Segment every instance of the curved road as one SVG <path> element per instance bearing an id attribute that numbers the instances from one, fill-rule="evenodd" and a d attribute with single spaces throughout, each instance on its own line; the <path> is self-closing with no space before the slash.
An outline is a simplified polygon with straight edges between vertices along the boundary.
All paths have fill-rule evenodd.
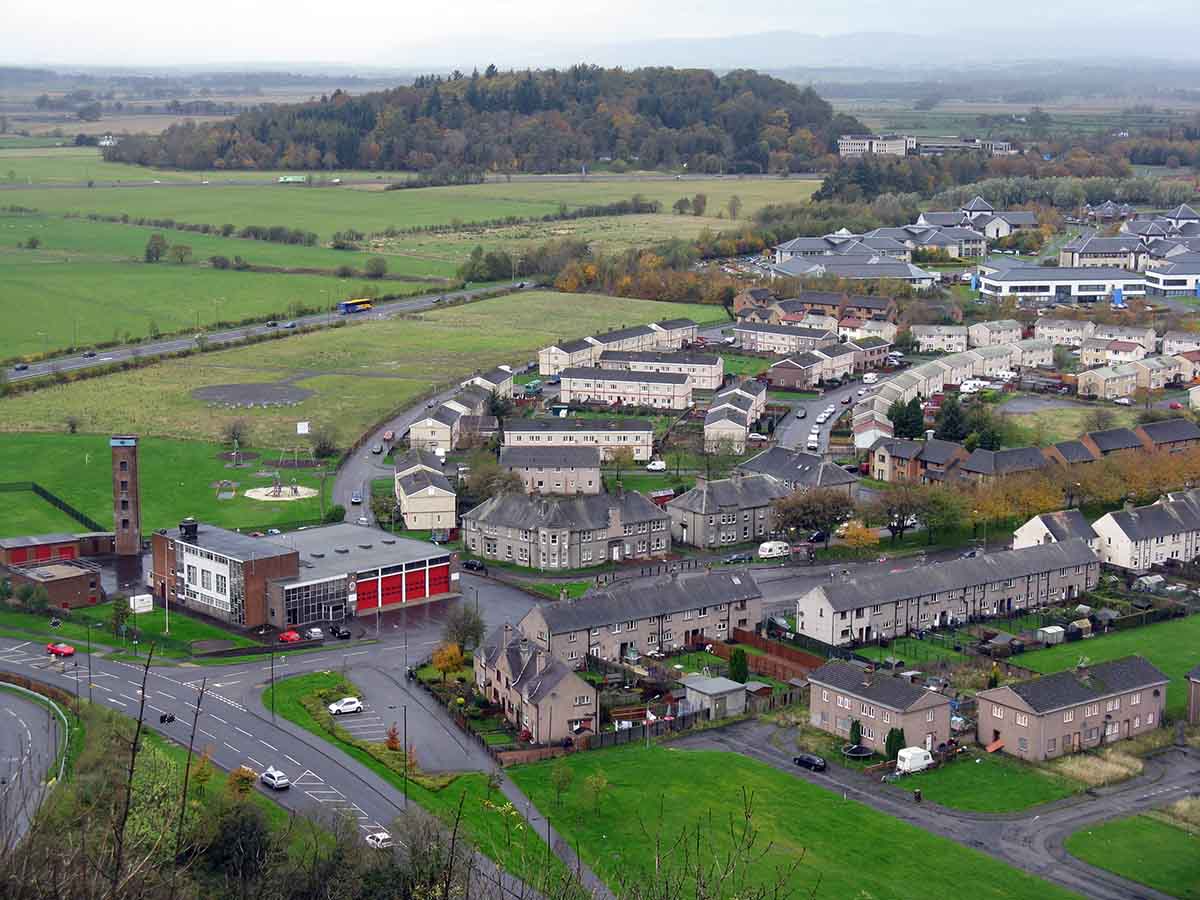
<path id="1" fill-rule="evenodd" d="M 26 832 L 43 799 L 46 780 L 52 775 L 50 771 L 57 759 L 60 740 L 60 721 L 53 711 L 38 701 L 7 690 L 0 690 L 0 846 L 16 844 Z"/>

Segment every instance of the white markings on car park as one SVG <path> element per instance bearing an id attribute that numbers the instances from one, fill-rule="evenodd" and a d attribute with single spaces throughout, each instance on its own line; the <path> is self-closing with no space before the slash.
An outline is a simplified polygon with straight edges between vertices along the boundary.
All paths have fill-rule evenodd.
<path id="1" fill-rule="evenodd" d="M 111 698 L 107 698 L 110 702 L 123 708 L 126 707 L 126 704 L 122 702 L 110 697 Z"/>

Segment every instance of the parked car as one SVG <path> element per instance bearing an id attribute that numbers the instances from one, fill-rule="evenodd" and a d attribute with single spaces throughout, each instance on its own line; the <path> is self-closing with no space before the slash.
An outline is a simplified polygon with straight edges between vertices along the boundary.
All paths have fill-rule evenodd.
<path id="1" fill-rule="evenodd" d="M 355 697 L 346 697 L 331 703 L 328 707 L 329 713 L 334 716 L 343 714 L 356 713 L 361 713 L 363 710 L 363 705 L 360 699 Z"/>
<path id="2" fill-rule="evenodd" d="M 810 427 L 810 434 L 815 435 L 819 434 L 821 430 L 821 426 L 819 424 L 815 424 Z"/>
<path id="3" fill-rule="evenodd" d="M 486 575 L 488 570 L 484 561 L 473 559 L 462 560 L 461 568 L 468 571 L 477 572 Z"/>
<path id="4" fill-rule="evenodd" d="M 365 527 L 370 525 L 370 521 L 368 517 L 364 516 L 359 516 L 356 520 L 356 525 Z"/>
<path id="5" fill-rule="evenodd" d="M 82 353 L 82 357 L 86 359 L 96 358 L 96 351 L 92 350 L 88 350 Z"/>
<path id="6" fill-rule="evenodd" d="M 23 362 L 19 362 L 13 366 L 14 371 L 26 371 L 29 369 L 29 365 Z"/>
<path id="7" fill-rule="evenodd" d="M 668 468 L 664 460 L 653 460 L 646 465 L 646 470 L 652 472 L 665 472 Z"/>
<path id="8" fill-rule="evenodd" d="M 278 322 L 274 320 L 268 320 L 266 323 L 266 327 L 270 328 L 274 328 L 278 326 Z"/>
<path id="9" fill-rule="evenodd" d="M 365 839 L 367 845 L 373 849 L 389 849 L 393 847 L 393 843 L 392 838 L 388 832 L 384 831 L 379 831 L 367 835 Z"/>
<path id="10" fill-rule="evenodd" d="M 967 559 L 976 558 L 981 555 L 981 551 L 978 549 L 974 549 L 963 552 L 960 556 L 961 559 Z"/>
<path id="11" fill-rule="evenodd" d="M 768 436 L 752 432 L 748 434 L 746 440 L 754 442 L 761 442 L 770 440 Z"/>
<path id="12" fill-rule="evenodd" d="M 1181 410 L 1184 408 L 1182 404 L 1177 401 L 1174 401 L 1169 404 L 1169 409 L 1174 410 Z"/>
<path id="13" fill-rule="evenodd" d="M 336 624 L 330 626 L 330 634 L 335 638 L 344 640 L 352 637 L 352 633 L 350 629 L 344 626 Z"/>
<path id="14" fill-rule="evenodd" d="M 283 328 L 288 329 L 294 329 L 297 327 L 297 323 L 294 321 L 287 321 L 283 326 Z"/>
<path id="15" fill-rule="evenodd" d="M 288 630 L 283 632 L 279 636 L 279 641 L 283 643 L 288 643 L 299 642 L 301 638 L 300 634 L 294 630 Z"/>
<path id="16" fill-rule="evenodd" d="M 380 455 L 384 452 L 384 448 L 382 444 L 375 444 L 370 451 L 374 455 Z"/>
<path id="17" fill-rule="evenodd" d="M 309 640 L 324 640 L 324 633 L 322 629 L 314 626 L 306 630 L 304 634 L 305 638 Z"/>
<path id="18" fill-rule="evenodd" d="M 361 492 L 356 490 L 352 494 L 351 499 L 351 503 L 355 505 L 360 505 L 363 499 Z"/>
<path id="19" fill-rule="evenodd" d="M 795 410 L 795 417 L 798 419 L 802 419 L 806 418 L 807 414 L 807 410 L 805 407 L 801 407 Z"/>
<path id="20" fill-rule="evenodd" d="M 277 528 L 269 528 L 267 531 L 267 535 L 273 536 L 277 536 L 282 534 L 281 530 Z"/>
<path id="21" fill-rule="evenodd" d="M 793 763 L 797 766 L 808 769 L 815 772 L 822 772 L 826 770 L 827 766 L 826 762 L 822 757 L 809 753 L 801 753 L 793 757 Z"/>
<path id="22" fill-rule="evenodd" d="M 840 401 L 844 405 L 848 405 L 853 402 L 853 398 L 851 395 L 847 395 Z M 859 393 L 865 393 L 864 391 Z"/>
<path id="23" fill-rule="evenodd" d="M 734 564 L 741 564 L 753 562 L 753 554 L 747 551 L 741 551 L 729 555 L 724 558 L 723 563 L 727 565 Z"/>
<path id="24" fill-rule="evenodd" d="M 1131 406 L 1132 402 L 1130 398 L 1126 397 L 1119 397 L 1114 400 L 1114 404 L 1125 406 Z"/>
<path id="25" fill-rule="evenodd" d="M 826 534 L 822 531 L 818 530 L 811 533 L 808 538 L 807 543 L 813 544 L 824 543 L 826 539 Z"/>
<path id="26" fill-rule="evenodd" d="M 272 766 L 269 766 L 260 776 L 260 782 L 264 785 L 276 791 L 290 788 L 290 781 L 286 774 Z"/>
<path id="27" fill-rule="evenodd" d="M 75 648 L 68 644 L 61 642 L 49 643 L 46 648 L 48 653 L 54 657 L 63 658 L 71 657 L 75 655 Z"/>

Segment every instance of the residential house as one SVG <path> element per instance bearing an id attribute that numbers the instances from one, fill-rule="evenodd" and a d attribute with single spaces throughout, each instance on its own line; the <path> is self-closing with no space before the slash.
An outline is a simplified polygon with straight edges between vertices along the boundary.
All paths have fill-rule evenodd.
<path id="1" fill-rule="evenodd" d="M 513 395 L 514 372 L 510 367 L 503 365 L 486 372 L 477 373 L 462 383 L 462 387 L 477 387 L 501 399 L 511 399 Z"/>
<path id="2" fill-rule="evenodd" d="M 1003 319 L 976 323 L 968 327 L 968 343 L 970 347 L 982 347 L 1015 343 L 1022 339 L 1022 327 L 1020 323 L 1011 319 Z"/>
<path id="3" fill-rule="evenodd" d="M 499 418 L 492 415 L 464 415 L 459 420 L 459 437 L 457 445 L 457 449 L 484 447 L 499 431 Z"/>
<path id="4" fill-rule="evenodd" d="M 1157 334 L 1152 326 L 1128 326 L 1098 323 L 1093 333 L 1094 337 L 1112 340 L 1126 341 L 1141 344 L 1148 354 L 1154 353 L 1158 344 Z"/>
<path id="5" fill-rule="evenodd" d="M 645 559 L 664 556 L 670 549 L 669 517 L 665 511 L 637 492 L 621 491 L 615 494 L 579 495 L 568 497 L 530 496 L 522 494 L 495 495 L 462 516 L 464 547 L 474 555 L 540 570 L 577 569 L 630 559 Z"/>
<path id="6" fill-rule="evenodd" d="M 1130 504 L 1123 509 L 1107 513 L 1092 524 L 1098 536 L 1098 552 L 1106 564 L 1134 572 L 1148 572 L 1152 565 L 1170 559 L 1190 561 L 1200 554 L 1200 489 L 1167 493 L 1152 505 L 1133 508 Z"/>
<path id="7" fill-rule="evenodd" d="M 979 347 L 967 351 L 966 356 L 971 359 L 974 374 L 979 377 L 991 377 L 1003 371 L 1010 371 L 1016 368 L 1019 364 L 1021 353 L 1013 344 L 996 345 Z"/>
<path id="8" fill-rule="evenodd" d="M 739 316 L 743 313 L 753 310 L 767 310 L 776 303 L 777 299 L 774 293 L 768 289 L 759 287 L 744 289 L 734 296 L 732 303 L 732 308 L 735 316 Z"/>
<path id="9" fill-rule="evenodd" d="M 585 599 L 536 604 L 521 621 L 519 629 L 541 647 L 574 668 L 584 667 L 587 655 L 610 661 L 636 659 L 642 654 L 725 640 L 735 628 L 752 630 L 762 621 L 762 594 L 749 572 L 721 572 L 709 570 L 706 574 L 687 577 L 676 574 L 646 583 L 617 582 L 605 590 L 590 592 Z"/>
<path id="10" fill-rule="evenodd" d="M 602 490 L 601 467 L 601 450 L 595 446 L 523 446 L 502 446 L 498 463 L 503 470 L 518 473 L 528 494 L 597 494 Z"/>
<path id="11" fill-rule="evenodd" d="M 1139 655 L 1119 659 L 1076 668 L 978 692 L 977 697 L 977 739 L 980 744 L 1034 762 L 1104 746 L 1147 733 L 1162 725 L 1169 677 Z"/>
<path id="12" fill-rule="evenodd" d="M 722 453 L 740 454 L 745 452 L 751 424 L 749 413 L 730 403 L 709 410 L 705 416 L 703 431 L 705 452 L 717 454 Z"/>
<path id="13" fill-rule="evenodd" d="M 1010 475 L 1040 471 L 1049 465 L 1049 461 L 1039 448 L 1033 447 L 1003 449 L 995 451 L 978 448 L 972 452 L 968 458 L 959 464 L 958 470 L 967 479 L 978 482 L 988 482 Z"/>
<path id="14" fill-rule="evenodd" d="M 845 295 L 838 292 L 814 291 L 802 291 L 798 297 L 780 302 L 780 306 L 790 313 L 801 313 L 818 315 L 835 318 L 839 318 L 845 299 Z"/>
<path id="15" fill-rule="evenodd" d="M 825 358 L 822 374 L 822 381 L 840 381 L 849 377 L 856 370 L 859 354 L 855 346 L 847 343 L 834 343 L 817 348 L 810 352 Z"/>
<path id="16" fill-rule="evenodd" d="M 1096 326 L 1092 321 L 1081 319 L 1065 319 L 1044 317 L 1037 320 L 1035 327 L 1035 338 L 1046 340 L 1054 345 L 1075 348 L 1080 348 L 1085 340 L 1092 336 Z"/>
<path id="17" fill-rule="evenodd" d="M 805 491 L 817 488 L 838 490 L 853 500 L 858 480 L 856 476 L 818 455 L 775 446 L 737 465 L 735 471 L 747 476 L 759 474 L 770 475 L 783 485 L 786 492 Z"/>
<path id="18" fill-rule="evenodd" d="M 880 438 L 893 436 L 893 424 L 887 415 L 887 409 L 879 409 L 863 405 L 855 409 L 852 425 L 855 450 L 867 450 Z"/>
<path id="19" fill-rule="evenodd" d="M 673 543 L 712 549 L 752 541 L 760 541 L 775 531 L 774 501 L 791 493 L 785 486 L 771 475 L 761 474 L 748 476 L 737 473 L 728 478 L 712 480 L 699 478 L 692 489 L 668 501 L 666 508 L 670 516 Z"/>
<path id="20" fill-rule="evenodd" d="M 941 693 L 928 690 L 898 676 L 868 669 L 847 661 L 835 658 L 808 675 L 810 720 L 812 726 L 848 740 L 853 721 L 858 721 L 861 732 L 861 745 L 880 753 L 884 753 L 888 734 L 894 728 L 904 732 L 904 746 L 921 746 L 932 751 L 944 746 L 950 739 L 951 700 Z"/>
<path id="21" fill-rule="evenodd" d="M 655 348 L 660 351 L 675 351 L 694 342 L 698 335 L 698 324 L 688 318 L 675 318 L 652 323 L 648 326 L 654 333 Z"/>
<path id="22" fill-rule="evenodd" d="M 894 322 L 870 320 L 862 320 L 855 318 L 843 318 L 837 325 L 837 332 L 841 340 L 854 340 L 871 337 L 878 338 L 890 344 L 894 344 L 899 329 Z"/>
<path id="23" fill-rule="evenodd" d="M 1080 465 L 1090 463 L 1098 460 L 1101 457 L 1080 440 L 1073 440 L 1061 441 L 1046 447 L 1043 452 L 1051 459 L 1063 465 Z"/>
<path id="24" fill-rule="evenodd" d="M 1072 508 L 1035 516 L 1014 531 L 1012 549 L 1017 550 L 1035 546 L 1078 539 L 1086 542 L 1093 550 L 1097 550 L 1098 536 L 1080 509 Z"/>
<path id="25" fill-rule="evenodd" d="M 897 315 L 897 304 L 893 298 L 876 296 L 846 295 L 839 311 L 839 318 L 849 317 L 867 321 L 895 322 Z"/>
<path id="26" fill-rule="evenodd" d="M 410 448 L 418 450 L 450 452 L 458 446 L 461 432 L 461 420 L 464 413 L 450 404 L 444 403 L 427 412 L 410 426 L 409 433 Z"/>
<path id="27" fill-rule="evenodd" d="M 1180 372 L 1180 380 L 1186 385 L 1196 381 L 1200 374 L 1200 350 L 1191 350 L 1173 355 L 1179 364 Z"/>
<path id="28" fill-rule="evenodd" d="M 929 397 L 944 390 L 945 380 L 945 371 L 943 367 L 935 365 L 932 361 L 911 368 L 901 374 L 915 380 L 917 385 L 917 393 L 923 397 Z"/>
<path id="29" fill-rule="evenodd" d="M 905 481 L 920 483 L 940 483 L 957 470 L 958 466 L 969 458 L 970 454 L 958 443 L 933 438 L 931 433 L 922 441 L 882 437 L 871 449 L 869 458 L 872 478 L 891 483 Z"/>
<path id="30" fill-rule="evenodd" d="M 452 529 L 457 526 L 457 500 L 455 490 L 443 472 L 442 462 L 435 454 L 419 449 L 411 449 L 396 461 L 394 469 L 394 495 L 405 528 L 412 530 L 431 530 Z"/>
<path id="31" fill-rule="evenodd" d="M 862 372 L 887 366 L 887 355 L 893 346 L 892 342 L 876 336 L 868 336 L 846 340 L 843 346 L 850 348 L 854 351 L 854 371 Z M 829 348 L 820 348 L 819 352 L 826 352 Z"/>
<path id="32" fill-rule="evenodd" d="M 1064 245 L 1059 252 L 1059 265 L 1063 267 L 1107 267 L 1138 271 L 1144 268 L 1148 250 L 1140 237 L 1133 235 L 1123 235 L 1108 237 L 1090 234 L 1078 237 Z"/>
<path id="33" fill-rule="evenodd" d="M 1091 397 L 1111 400 L 1121 397 L 1129 397 L 1137 387 L 1138 370 L 1131 362 L 1117 366 L 1108 366 L 1079 373 L 1076 384 L 1077 393 L 1081 397 Z"/>
<path id="34" fill-rule="evenodd" d="M 504 446 L 595 446 L 600 448 L 604 461 L 611 460 L 615 451 L 630 450 L 635 461 L 649 462 L 653 454 L 653 424 L 647 419 L 597 419 L 572 417 L 534 418 L 513 417 L 506 420 L 504 431 Z"/>
<path id="35" fill-rule="evenodd" d="M 1200 723 L 1200 664 L 1187 673 L 1188 695 L 1188 722 L 1193 724 Z"/>
<path id="36" fill-rule="evenodd" d="M 934 352 L 956 353 L 965 351 L 968 347 L 968 327 L 959 325 L 912 325 L 909 330 L 917 344 L 919 352 L 925 353 Z"/>
<path id="37" fill-rule="evenodd" d="M 1197 385 L 1188 389 L 1188 407 L 1193 410 L 1200 409 L 1200 385 Z"/>
<path id="38" fill-rule="evenodd" d="M 692 389 L 709 391 L 718 389 L 724 381 L 724 361 L 718 354 L 681 352 L 606 351 L 600 354 L 598 365 L 601 369 L 636 372 L 670 373 L 687 375 L 691 379 Z"/>
<path id="39" fill-rule="evenodd" d="M 1046 368 L 1054 368 L 1054 345 L 1048 340 L 1031 338 L 1015 342 L 1012 346 L 1019 351 L 1019 365 L 1021 369 Z"/>
<path id="40" fill-rule="evenodd" d="M 579 403 L 612 406 L 630 406 L 682 410 L 692 405 L 692 384 L 689 374 L 640 371 L 627 371 L 588 367 L 564 369 L 561 373 L 559 400 L 563 403 Z"/>
<path id="41" fill-rule="evenodd" d="M 741 379 L 730 384 L 715 393 L 712 403 L 712 408 L 717 409 L 723 404 L 741 398 L 750 400 L 750 405 L 747 409 L 739 404 L 739 408 L 746 409 L 751 421 L 756 421 L 765 414 L 767 399 L 767 385 L 753 379 Z"/>
<path id="42" fill-rule="evenodd" d="M 878 574 L 823 583 L 802 594 L 797 601 L 797 633 L 836 646 L 893 638 L 915 631 L 967 621 L 968 617 L 985 617 L 1070 600 L 1095 587 L 1099 576 L 1099 561 L 1085 541 L 1076 540 L 943 562 L 936 566 L 914 568 L 904 572 Z"/>
<path id="43" fill-rule="evenodd" d="M 586 338 L 595 348 L 595 358 L 605 351 L 652 351 L 658 349 L 660 334 L 648 325 L 642 325 L 623 328 Z"/>
<path id="44" fill-rule="evenodd" d="M 1085 368 L 1100 366 L 1114 366 L 1143 359 L 1147 354 L 1147 350 L 1139 343 L 1122 340 L 1112 340 L 1101 337 L 1094 337 L 1084 341 L 1081 349 L 1080 364 Z"/>
<path id="45" fill-rule="evenodd" d="M 979 281 L 980 296 L 998 301 L 1009 299 L 1039 303 L 1093 303 L 1119 297 L 1127 298 L 1146 295 L 1146 281 L 1142 274 L 1116 268 L 1073 267 L 1069 268 L 1025 265 L 1013 265 L 1001 270 L 984 272 Z"/>
<path id="46" fill-rule="evenodd" d="M 792 305 L 799 305 L 802 301 L 790 300 L 784 300 L 777 304 L 780 311 L 778 324 L 828 331 L 838 331 L 838 321 L 835 317 L 802 311 L 791 311 Z"/>
<path id="47" fill-rule="evenodd" d="M 788 355 L 814 349 L 823 346 L 838 343 L 837 332 L 780 325 L 748 324 L 740 323 L 734 326 L 733 332 L 740 348 L 748 351 Z"/>
<path id="48" fill-rule="evenodd" d="M 540 350 L 538 356 L 538 370 L 542 377 L 554 376 L 568 368 L 589 366 L 593 364 L 597 355 L 595 345 L 587 339 L 581 339 L 553 344 Z"/>
<path id="49" fill-rule="evenodd" d="M 1137 370 L 1137 384 L 1139 388 L 1154 390 L 1162 389 L 1181 380 L 1181 368 L 1179 360 L 1172 356 L 1155 356 L 1136 360 L 1132 364 Z"/>
<path id="50" fill-rule="evenodd" d="M 544 745 L 557 744 L 582 733 L 599 731 L 599 690 L 578 676 L 570 666 L 529 640 L 506 623 L 494 631 L 475 652 L 473 662 L 475 685 L 480 695 L 501 708 L 506 719 L 519 733 L 527 731 L 530 742 Z"/>
<path id="51" fill-rule="evenodd" d="M 1162 354 L 1167 355 L 1178 355 L 1186 352 L 1200 350 L 1200 332 L 1172 330 L 1166 332 L 1162 337 Z"/>
<path id="52" fill-rule="evenodd" d="M 1184 418 L 1174 418 L 1135 426 L 1134 432 L 1142 441 L 1146 450 L 1160 450 L 1168 452 L 1178 452 L 1200 446 L 1200 428 L 1191 420 Z"/>
<path id="53" fill-rule="evenodd" d="M 926 365 L 936 368 L 941 372 L 943 387 L 952 385 L 957 386 L 974 377 L 974 361 L 964 353 L 956 353 L 933 360 Z"/>
<path id="54" fill-rule="evenodd" d="M 773 363 L 765 373 L 769 387 L 793 390 L 805 390 L 818 386 L 823 379 L 828 356 L 812 351 L 805 351 Z"/>
<path id="55" fill-rule="evenodd" d="M 1088 432 L 1080 437 L 1080 441 L 1097 457 L 1101 457 L 1116 453 L 1140 451 L 1144 448 L 1141 438 L 1134 432 L 1127 428 L 1114 428 L 1100 431 Z"/>

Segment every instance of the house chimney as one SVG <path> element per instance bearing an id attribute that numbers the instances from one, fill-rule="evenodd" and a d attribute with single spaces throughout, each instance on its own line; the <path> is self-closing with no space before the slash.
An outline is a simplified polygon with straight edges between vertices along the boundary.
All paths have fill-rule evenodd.
<path id="1" fill-rule="evenodd" d="M 935 431 L 932 429 L 927 429 L 925 432 L 925 441 L 928 442 L 934 439 Z"/>
<path id="2" fill-rule="evenodd" d="M 526 637 L 522 636 L 519 643 L 519 650 L 523 665 L 528 663 L 531 652 L 528 639 Z"/>
<path id="3" fill-rule="evenodd" d="M 506 649 L 512 641 L 513 628 L 510 622 L 505 622 L 503 626 L 503 645 Z"/>

